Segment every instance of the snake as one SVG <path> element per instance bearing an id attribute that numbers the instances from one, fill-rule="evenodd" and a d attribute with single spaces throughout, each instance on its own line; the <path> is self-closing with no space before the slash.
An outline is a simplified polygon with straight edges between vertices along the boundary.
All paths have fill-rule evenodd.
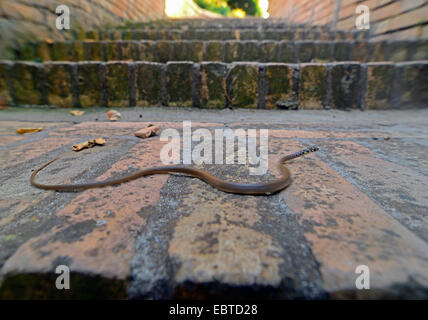
<path id="1" fill-rule="evenodd" d="M 278 162 L 279 169 L 282 174 L 280 177 L 272 181 L 265 183 L 247 184 L 228 182 L 220 179 L 203 170 L 198 169 L 190 166 L 180 165 L 170 165 L 147 168 L 120 178 L 110 178 L 105 180 L 90 183 L 78 184 L 49 185 L 39 183 L 35 181 L 36 175 L 45 168 L 60 158 L 58 157 L 49 161 L 33 172 L 30 179 L 31 185 L 37 188 L 45 190 L 66 191 L 82 191 L 88 189 L 119 185 L 139 178 L 145 176 L 160 174 L 171 174 L 178 173 L 197 178 L 207 183 L 218 190 L 229 193 L 245 195 L 268 195 L 276 193 L 288 187 L 292 181 L 290 172 L 284 163 L 291 160 L 312 152 L 318 151 L 320 147 L 312 146 L 297 152 L 281 157 Z"/>

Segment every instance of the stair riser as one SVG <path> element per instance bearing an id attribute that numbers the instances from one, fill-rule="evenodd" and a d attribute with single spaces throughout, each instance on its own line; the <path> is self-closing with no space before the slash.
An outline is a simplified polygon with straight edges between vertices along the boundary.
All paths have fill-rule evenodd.
<path id="1" fill-rule="evenodd" d="M 359 31 L 332 31 L 317 29 L 305 29 L 301 28 L 293 29 L 277 29 L 249 30 L 232 28 L 234 29 L 214 29 L 202 30 L 198 29 L 180 30 L 175 29 L 131 30 L 99 31 L 95 31 L 83 32 L 76 35 L 77 40 L 175 40 L 279 40 L 364 40 L 368 39 L 368 33 Z"/>
<path id="2" fill-rule="evenodd" d="M 369 62 L 390 61 L 394 62 L 428 60 L 428 41 L 367 42 L 363 41 L 348 42 L 344 41 L 225 41 L 135 41 L 82 42 L 76 41 L 74 42 L 56 42 L 52 44 L 40 42 L 23 50 L 16 60 L 65 61 L 126 61 L 130 60 L 139 61 L 160 62 L 164 63 L 170 61 L 191 61 L 195 62 L 208 61 L 230 62 L 241 61 L 297 63 L 318 62 L 349 61 Z"/>
<path id="3" fill-rule="evenodd" d="M 199 63 L 183 62 L 171 62 L 166 64 L 143 62 L 110 62 L 106 63 L 86 62 L 79 63 L 69 62 L 33 63 L 2 61 L 0 65 L 0 99 L 9 104 L 26 105 L 56 105 L 60 107 L 90 107 L 94 106 L 115 107 L 158 105 L 211 108 L 237 107 L 271 109 L 277 108 L 326 109 L 330 108 L 345 109 L 381 109 L 423 107 L 428 107 L 428 62 L 386 63 L 337 63 L 327 64 L 237 63 L 229 64 L 210 62 Z"/>

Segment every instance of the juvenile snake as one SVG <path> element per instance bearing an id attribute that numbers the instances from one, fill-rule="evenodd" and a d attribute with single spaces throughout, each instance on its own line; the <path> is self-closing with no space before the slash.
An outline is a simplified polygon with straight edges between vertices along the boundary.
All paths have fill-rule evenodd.
<path id="1" fill-rule="evenodd" d="M 38 173 L 53 162 L 59 159 L 58 157 L 46 163 L 42 166 L 34 171 L 31 177 L 30 181 L 33 186 L 45 190 L 68 191 L 74 191 L 95 188 L 99 188 L 121 184 L 145 176 L 157 174 L 168 174 L 179 173 L 198 178 L 204 181 L 219 190 L 229 193 L 251 195 L 263 195 L 275 193 L 288 187 L 291 182 L 291 176 L 289 171 L 283 163 L 311 152 L 319 151 L 319 147 L 313 146 L 292 154 L 284 156 L 279 160 L 278 165 L 283 176 L 270 182 L 265 183 L 249 184 L 232 183 L 219 179 L 205 171 L 187 166 L 173 165 L 154 167 L 145 169 L 121 178 L 109 179 L 102 181 L 83 184 L 57 185 L 47 185 L 36 182 L 35 178 Z"/>

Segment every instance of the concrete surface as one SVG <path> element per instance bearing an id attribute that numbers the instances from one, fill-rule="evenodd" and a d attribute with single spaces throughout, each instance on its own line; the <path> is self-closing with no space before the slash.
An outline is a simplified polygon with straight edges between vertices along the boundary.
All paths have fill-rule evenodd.
<path id="1" fill-rule="evenodd" d="M 333 298 L 428 298 L 428 239 L 427 234 L 428 194 L 428 110 L 346 112 L 334 110 L 328 111 L 205 110 L 171 108 L 132 108 L 120 110 L 123 120 L 109 123 L 103 109 L 90 109 L 81 117 L 73 117 L 65 110 L 55 109 L 9 108 L 0 112 L 0 298 L 198 298 Z M 119 176 L 137 169 L 160 164 L 159 154 L 164 143 L 157 137 L 141 140 L 132 134 L 150 122 L 162 128 L 182 128 L 181 120 L 192 120 L 193 128 L 260 128 L 269 129 L 269 172 L 262 176 L 249 176 L 246 165 L 200 165 L 213 174 L 230 181 L 267 181 L 277 175 L 276 160 L 281 156 L 314 144 L 321 146 L 319 152 L 291 161 L 288 165 L 294 180 L 289 188 L 273 196 L 243 196 L 223 193 L 196 179 L 179 176 L 160 175 L 139 179 L 119 186 L 76 192 L 41 191 L 30 186 L 29 179 L 32 171 L 56 156 L 64 154 L 63 158 L 41 172 L 39 181 L 51 183 L 79 183 Z M 71 272 L 71 290 L 62 291 L 55 288 L 55 267 L 61 264 L 69 265 Z M 97 137 L 106 137 L 106 145 L 77 153 L 69 152 L 71 144 Z M 357 290 L 355 268 L 366 264 L 370 270 L 370 290 Z M 15 130 L 21 127 L 44 127 L 42 132 L 17 136 Z"/>

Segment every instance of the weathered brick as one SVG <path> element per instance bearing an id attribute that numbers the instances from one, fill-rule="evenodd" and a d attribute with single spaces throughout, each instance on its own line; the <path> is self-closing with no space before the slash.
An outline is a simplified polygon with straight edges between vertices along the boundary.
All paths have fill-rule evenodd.
<path id="1" fill-rule="evenodd" d="M 360 107 L 360 73 L 361 68 L 360 64 L 352 63 L 334 63 L 332 71 L 332 100 L 334 108 L 343 109 L 351 109 Z"/>
<path id="2" fill-rule="evenodd" d="M 225 62 L 229 62 L 240 61 L 241 55 L 241 43 L 238 41 L 226 41 L 225 44 Z"/>
<path id="3" fill-rule="evenodd" d="M 77 62 L 79 61 L 83 61 L 87 60 L 86 58 L 85 43 L 82 41 L 73 41 L 71 44 L 71 52 L 72 60 Z"/>
<path id="4" fill-rule="evenodd" d="M 221 41 L 208 41 L 205 48 L 204 55 L 204 61 L 222 61 L 223 59 L 223 42 Z"/>
<path id="5" fill-rule="evenodd" d="M 391 97 L 393 92 L 394 70 L 394 65 L 391 63 L 369 63 L 367 66 L 367 83 L 364 102 L 364 107 L 368 109 L 387 109 L 390 107 Z"/>
<path id="6" fill-rule="evenodd" d="M 167 65 L 167 81 L 168 103 L 169 106 L 177 106 L 188 107 L 192 106 L 192 102 L 193 70 L 193 63 L 187 62 L 168 62 Z"/>
<path id="7" fill-rule="evenodd" d="M 81 62 L 77 64 L 78 81 L 77 82 L 78 87 L 79 99 L 80 106 L 85 108 L 87 107 L 102 106 L 102 94 L 103 88 L 101 74 L 101 64 L 97 62 Z"/>
<path id="8" fill-rule="evenodd" d="M 350 43 L 346 41 L 335 41 L 334 44 L 334 61 L 349 61 L 350 59 L 351 52 Z"/>
<path id="9" fill-rule="evenodd" d="M 368 43 L 365 41 L 357 41 L 352 44 L 352 49 L 351 60 L 354 61 L 364 62 L 368 61 L 368 54 L 369 52 L 368 47 Z"/>
<path id="10" fill-rule="evenodd" d="M 244 41 L 247 40 L 259 40 L 260 38 L 260 33 L 256 30 L 241 30 L 240 35 L 240 39 Z M 264 38 L 267 39 L 269 38 Z"/>
<path id="11" fill-rule="evenodd" d="M 257 108 L 258 96 L 258 90 L 259 72 L 257 63 L 238 63 L 240 62 L 232 64 L 227 81 L 230 85 L 228 88 L 228 92 L 230 100 L 229 102 L 234 106 L 237 106 L 245 108 Z"/>
<path id="12" fill-rule="evenodd" d="M 37 57 L 41 59 L 43 61 L 48 61 L 52 60 L 51 52 L 52 52 L 51 44 L 46 43 L 48 42 L 42 41 L 38 41 L 36 44 L 36 53 Z"/>
<path id="13" fill-rule="evenodd" d="M 59 61 L 71 61 L 72 59 L 70 49 L 70 42 L 54 42 L 52 45 L 52 56 L 54 60 Z"/>
<path id="14" fill-rule="evenodd" d="M 47 91 L 48 99 L 48 104 L 60 107 L 74 107 L 73 94 L 73 72 L 72 63 L 58 62 L 51 62 L 45 64 L 44 69 L 45 74 Z"/>
<path id="15" fill-rule="evenodd" d="M 399 68 L 402 68 L 401 89 L 401 107 L 413 107 L 422 108 L 427 107 L 428 101 L 428 63 L 424 62 L 411 62 L 399 64 Z"/>
<path id="16" fill-rule="evenodd" d="M 226 64 L 214 62 L 203 62 L 201 65 L 201 90 L 200 94 L 201 100 L 201 106 L 205 108 L 224 108 L 226 105 L 226 100 L 225 96 L 226 90 L 226 76 L 228 68 Z"/>
<path id="17" fill-rule="evenodd" d="M 279 62 L 288 63 L 292 63 L 296 62 L 295 50 L 295 46 L 294 42 L 288 41 L 281 41 L 279 44 Z"/>
<path id="18" fill-rule="evenodd" d="M 164 63 L 170 61 L 172 56 L 172 43 L 169 41 L 157 41 L 156 44 L 156 52 L 157 60 L 158 62 L 162 62 Z"/>
<path id="19" fill-rule="evenodd" d="M 272 62 L 277 62 L 278 60 L 278 42 L 276 41 L 263 41 L 261 42 L 260 43 L 260 55 L 259 59 L 251 60 L 250 61 Z"/>
<path id="20" fill-rule="evenodd" d="M 88 55 L 88 59 L 91 61 L 103 61 L 105 60 L 104 55 L 104 42 L 96 41 L 92 41 L 94 42 L 86 42 L 87 51 Z"/>
<path id="21" fill-rule="evenodd" d="M 155 61 L 155 43 L 152 41 L 142 41 L 138 43 L 139 60 L 142 61 Z"/>
<path id="22" fill-rule="evenodd" d="M 133 40 L 133 34 L 132 30 L 124 30 L 122 33 L 122 40 L 129 41 L 129 40 Z"/>
<path id="23" fill-rule="evenodd" d="M 413 55 L 412 60 L 428 60 L 428 40 L 417 40 L 419 41 L 415 41 L 415 51 Z"/>
<path id="24" fill-rule="evenodd" d="M 314 54 L 315 46 L 313 41 L 299 41 L 297 42 L 296 43 L 296 47 L 297 61 L 302 63 L 303 62 L 311 62 L 314 57 Z"/>
<path id="25" fill-rule="evenodd" d="M 411 46 L 411 41 L 392 41 L 388 43 L 389 60 L 392 61 L 396 62 L 403 61 L 407 61 L 408 50 Z"/>
<path id="26" fill-rule="evenodd" d="M 121 60 L 130 61 L 135 61 L 137 58 L 137 42 L 131 41 L 123 41 L 121 44 Z"/>
<path id="27" fill-rule="evenodd" d="M 289 65 L 281 64 L 269 63 L 265 65 L 266 73 L 267 87 L 266 98 L 266 109 L 276 109 L 274 108 L 286 109 L 293 105 L 297 105 L 297 98 L 295 93 L 293 90 L 293 67 Z"/>
<path id="28" fill-rule="evenodd" d="M 41 103 L 41 71 L 40 64 L 33 63 L 15 62 L 12 67 L 13 83 L 13 87 L 14 99 L 16 104 L 20 104 L 37 105 Z"/>
<path id="29" fill-rule="evenodd" d="M 126 107 L 130 105 L 130 88 L 129 67 L 129 63 L 125 62 L 106 62 L 106 84 L 107 106 L 110 107 Z"/>
<path id="30" fill-rule="evenodd" d="M 257 41 L 242 41 L 241 48 L 241 60 L 244 61 L 258 61 L 259 59 L 259 42 Z"/>
<path id="31" fill-rule="evenodd" d="M 12 98 L 9 92 L 7 81 L 9 76 L 8 72 L 8 68 L 10 68 L 11 64 L 11 63 L 4 62 L 0 62 L 0 104 L 4 104 L 8 105 L 12 102 Z"/>
<path id="32" fill-rule="evenodd" d="M 137 62 L 136 65 L 136 102 L 138 106 L 153 106 L 160 105 L 161 101 L 162 85 L 162 75 L 164 71 L 164 65 L 159 63 Z"/>
<path id="33" fill-rule="evenodd" d="M 313 61 L 316 62 L 327 62 L 331 61 L 331 55 L 333 47 L 333 46 L 332 42 L 320 41 L 315 41 L 314 56 Z"/>
<path id="34" fill-rule="evenodd" d="M 374 62 L 387 61 L 387 50 L 388 50 L 387 46 L 387 42 L 383 41 L 370 41 L 368 43 L 370 59 L 370 62 Z"/>
<path id="35" fill-rule="evenodd" d="M 108 41 L 110 42 L 106 42 L 106 61 L 117 61 L 121 60 L 121 42 L 119 41 Z"/>
<path id="36" fill-rule="evenodd" d="M 305 109 L 322 109 L 326 98 L 327 88 L 327 64 L 302 64 L 300 67 L 299 99 L 300 108 Z"/>

